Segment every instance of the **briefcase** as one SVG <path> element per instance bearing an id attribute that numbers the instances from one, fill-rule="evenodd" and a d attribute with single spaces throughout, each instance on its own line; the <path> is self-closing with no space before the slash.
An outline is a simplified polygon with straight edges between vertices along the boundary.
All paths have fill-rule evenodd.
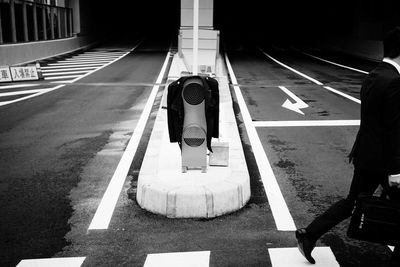
<path id="1" fill-rule="evenodd" d="M 400 203 L 386 199 L 384 196 L 379 197 L 375 196 L 367 196 L 359 196 L 356 202 L 351 219 L 347 234 L 350 238 L 388 245 L 396 245 L 400 243 Z"/>

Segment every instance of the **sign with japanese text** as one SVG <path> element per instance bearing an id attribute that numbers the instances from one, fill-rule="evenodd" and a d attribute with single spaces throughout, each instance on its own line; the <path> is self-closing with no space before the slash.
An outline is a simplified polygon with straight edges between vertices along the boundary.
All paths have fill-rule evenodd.
<path id="1" fill-rule="evenodd" d="M 10 67 L 11 76 L 13 81 L 17 81 L 34 80 L 39 80 L 39 79 L 36 67 L 34 66 L 22 66 L 18 67 Z"/>
<path id="2" fill-rule="evenodd" d="M 0 66 L 0 82 L 8 82 L 12 81 L 11 74 L 9 66 Z"/>

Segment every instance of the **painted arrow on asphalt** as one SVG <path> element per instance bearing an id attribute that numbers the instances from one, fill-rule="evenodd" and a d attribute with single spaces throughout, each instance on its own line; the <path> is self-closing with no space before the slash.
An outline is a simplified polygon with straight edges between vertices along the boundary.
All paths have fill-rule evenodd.
<path id="1" fill-rule="evenodd" d="M 282 108 L 283 107 L 301 114 L 305 116 L 304 112 L 301 111 L 301 109 L 309 107 L 309 106 L 293 93 L 285 87 L 283 86 L 279 86 L 279 88 L 283 91 L 291 98 L 296 102 L 294 103 L 293 103 L 288 99 L 282 104 Z"/>

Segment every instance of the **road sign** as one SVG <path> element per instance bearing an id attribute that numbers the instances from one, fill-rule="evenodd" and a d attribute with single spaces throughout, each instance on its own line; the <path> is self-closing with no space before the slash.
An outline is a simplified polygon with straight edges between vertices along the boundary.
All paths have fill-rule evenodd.
<path id="1" fill-rule="evenodd" d="M 11 74 L 9 66 L 1 66 L 0 69 L 0 82 L 8 82 L 12 81 Z"/>
<path id="2" fill-rule="evenodd" d="M 35 80 L 39 80 L 39 79 L 36 67 L 33 65 L 31 66 L 26 66 L 14 67 L 10 67 L 11 76 L 13 81 L 18 81 Z"/>

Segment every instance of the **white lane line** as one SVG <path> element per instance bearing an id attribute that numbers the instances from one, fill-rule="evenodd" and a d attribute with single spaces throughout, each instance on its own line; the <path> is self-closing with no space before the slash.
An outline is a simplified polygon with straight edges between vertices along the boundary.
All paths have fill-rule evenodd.
<path id="1" fill-rule="evenodd" d="M 269 58 L 278 64 L 305 78 L 309 80 L 318 85 L 323 85 L 323 83 L 322 83 L 317 80 L 306 75 L 301 72 L 296 70 L 285 64 L 277 60 L 265 52 L 260 48 L 259 48 L 262 53 Z"/>
<path id="2" fill-rule="evenodd" d="M 61 85 L 51 88 L 49 88 L 40 92 L 23 97 L 14 100 L 8 101 L 0 102 L 0 106 L 4 106 L 10 104 L 18 102 L 35 97 L 46 93 L 51 91 L 56 90 L 66 85 Z"/>
<path id="3" fill-rule="evenodd" d="M 313 126 L 359 126 L 360 124 L 360 120 L 300 120 L 298 121 L 254 121 L 253 123 L 254 127 L 297 127 L 308 126 L 306 127 Z"/>
<path id="4" fill-rule="evenodd" d="M 4 86 L 0 86 L 0 90 L 5 89 L 12 89 L 17 88 L 28 87 L 32 87 L 40 85 L 38 84 L 18 84 L 14 85 L 10 85 Z"/>
<path id="5" fill-rule="evenodd" d="M 47 91 L 50 89 L 34 89 L 32 90 L 26 90 L 16 91 L 12 92 L 0 93 L 0 97 L 13 96 L 18 95 L 31 94 L 38 93 L 43 91 Z"/>
<path id="6" fill-rule="evenodd" d="M 301 51 L 301 53 L 324 62 L 344 68 L 358 72 L 365 74 L 368 74 L 368 72 L 358 69 L 344 65 L 327 60 L 313 55 L 305 52 Z"/>
<path id="7" fill-rule="evenodd" d="M 44 77 L 45 77 L 60 75 L 79 74 L 77 73 L 83 74 L 87 72 L 88 71 L 83 70 L 81 71 L 67 71 L 59 72 L 55 72 L 47 73 L 49 72 L 43 73 Z"/>
<path id="8" fill-rule="evenodd" d="M 282 194 L 271 166 L 259 137 L 255 128 L 243 97 L 239 86 L 237 86 L 237 80 L 235 76 L 231 65 L 227 55 L 225 54 L 226 63 L 228 68 L 229 74 L 231 78 L 240 109 L 253 151 L 260 174 L 268 200 L 278 230 L 285 231 L 295 231 L 296 227 Z"/>
<path id="9" fill-rule="evenodd" d="M 142 135 L 158 91 L 160 86 L 159 85 L 155 85 L 152 90 L 138 122 L 131 137 L 112 178 L 91 222 L 89 226 L 88 230 L 101 229 L 107 229 L 119 197 L 121 191 L 131 164 L 135 154 Z M 165 74 L 170 56 L 170 52 L 168 52 L 156 82 L 156 84 L 160 84 Z"/>
<path id="10" fill-rule="evenodd" d="M 76 78 L 82 76 L 80 75 L 63 75 L 63 76 L 47 77 L 45 77 L 45 80 L 56 80 L 63 79 L 67 79 L 72 78 L 70 79 Z"/>
<path id="11" fill-rule="evenodd" d="M 170 253 L 148 254 L 146 260 L 143 267 L 157 267 L 161 266 L 166 267 L 184 267 L 188 266 L 193 267 L 208 267 L 210 260 L 210 251 L 196 251 L 192 252 L 180 252 Z"/>
<path id="12" fill-rule="evenodd" d="M 83 67 L 97 67 L 102 65 L 104 64 L 82 64 L 80 65 L 65 65 L 49 66 L 41 67 L 42 70 L 55 69 L 66 68 Z"/>
<path id="13" fill-rule="evenodd" d="M 92 70 L 98 68 L 96 67 L 77 67 L 79 68 L 73 67 L 70 67 L 66 68 L 57 68 L 42 70 L 42 73 L 49 73 L 61 71 L 65 71 L 80 70 Z"/>
<path id="14" fill-rule="evenodd" d="M 272 60 L 290 70 L 301 76 L 302 76 L 317 84 L 318 85 L 322 85 L 324 84 L 320 82 L 315 79 L 308 76 L 290 67 L 275 59 L 269 55 L 260 48 L 259 49 L 261 52 Z M 332 88 L 327 86 L 322 86 L 326 89 L 332 92 L 340 95 L 348 99 L 360 104 L 361 102 L 360 100 L 344 93 Z"/>
<path id="15" fill-rule="evenodd" d="M 73 56 L 75 57 L 64 59 L 67 60 L 92 60 L 90 59 L 97 60 L 95 59 L 104 60 L 112 60 L 119 57 L 120 56 L 90 56 L 81 55 L 77 56 Z"/>
<path id="16" fill-rule="evenodd" d="M 62 267 L 80 267 L 83 263 L 86 258 L 87 257 L 70 257 L 68 258 L 54 258 L 32 259 L 28 259 L 20 261 L 17 267 L 55 267 L 53 266 Z"/>
<path id="17" fill-rule="evenodd" d="M 356 98 L 339 91 L 328 86 L 322 86 L 326 89 L 334 93 L 342 96 L 346 98 L 359 104 L 361 104 L 361 100 L 360 100 Z"/>
<path id="18" fill-rule="evenodd" d="M 330 247 L 315 247 L 313 250 L 312 255 L 316 261 L 316 265 L 312 265 L 302 256 L 297 247 L 293 248 L 268 248 L 269 253 L 272 267 L 307 267 L 311 266 L 318 267 L 340 267 Z"/>
<path id="19" fill-rule="evenodd" d="M 122 55 L 130 51 L 128 50 L 129 51 L 121 52 L 123 51 L 119 52 L 115 52 L 103 51 L 87 51 L 82 54 L 98 55 Z"/>

